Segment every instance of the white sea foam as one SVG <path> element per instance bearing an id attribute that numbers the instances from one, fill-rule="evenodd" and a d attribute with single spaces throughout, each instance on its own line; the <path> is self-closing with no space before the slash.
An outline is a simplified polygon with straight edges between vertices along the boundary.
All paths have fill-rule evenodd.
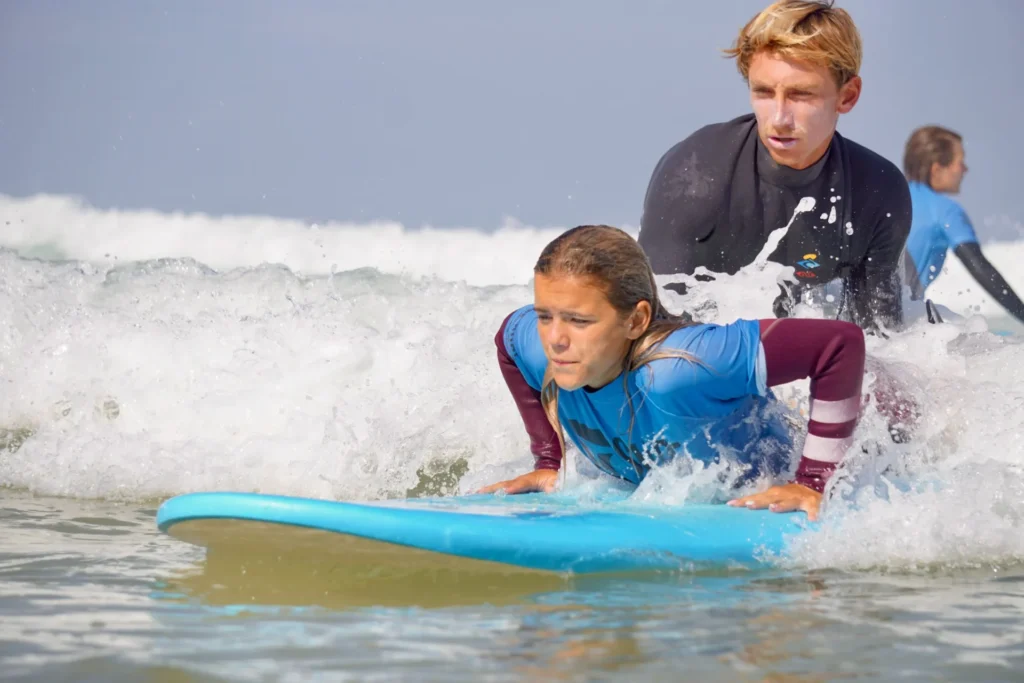
<path id="1" fill-rule="evenodd" d="M 152 211 L 97 210 L 71 197 L 42 195 L 22 200 L 0 196 L 0 245 L 24 255 L 50 259 L 74 259 L 102 265 L 167 258 L 191 258 L 217 271 L 268 264 L 282 264 L 294 272 L 309 275 L 372 268 L 384 273 L 421 277 L 435 277 L 477 285 L 524 283 L 530 279 L 531 267 L 541 247 L 565 228 L 533 228 L 509 219 L 490 234 L 474 228 L 407 227 L 395 222 L 306 224 L 302 221 L 261 216 L 212 217 L 202 214 L 165 214 Z"/>
<path id="2" fill-rule="evenodd" d="M 462 491 L 529 466 L 528 442 L 495 363 L 493 336 L 506 313 L 530 301 L 530 269 L 542 246 L 561 230 L 509 225 L 491 234 L 470 230 L 408 230 L 396 224 L 308 226 L 296 221 L 97 211 L 68 199 L 0 200 L 0 307 L 0 427 L 19 447 L 0 453 L 0 482 L 40 492 L 80 497 L 139 499 L 198 490 L 231 489 L 350 499 L 403 495 L 432 473 L 462 477 Z M 1019 338 L 993 335 L 979 316 L 943 326 L 919 322 L 888 341 L 869 337 L 869 353 L 920 403 L 924 416 L 912 444 L 891 444 L 884 421 L 869 408 L 858 437 L 872 455 L 855 457 L 840 498 L 830 504 L 823 531 L 801 540 L 794 555 L 801 565 L 914 567 L 936 563 L 1003 563 L 1024 559 L 1024 354 Z M 664 293 L 671 309 L 687 307 L 704 320 L 721 322 L 769 313 L 780 267 L 768 264 L 708 283 L 688 277 L 689 294 Z M 953 309 L 993 311 L 953 258 L 931 294 Z M 643 491 L 672 503 L 701 497 L 708 484 L 699 471 Z M 985 252 L 1016 288 L 1024 276 L 1010 267 L 1024 244 L 993 245 Z M 937 487 L 903 493 L 887 482 L 908 469 Z M 807 387 L 797 383 L 778 392 L 798 409 L 806 404 Z"/>

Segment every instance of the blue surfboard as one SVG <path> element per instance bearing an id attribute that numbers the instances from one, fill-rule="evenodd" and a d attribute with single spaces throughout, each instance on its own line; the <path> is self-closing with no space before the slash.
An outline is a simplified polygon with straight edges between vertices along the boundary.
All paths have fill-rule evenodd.
<path id="1" fill-rule="evenodd" d="M 764 563 L 766 555 L 784 555 L 789 538 L 816 526 L 802 513 L 776 513 L 735 508 L 724 505 L 647 506 L 626 500 L 589 502 L 561 494 L 488 495 L 394 500 L 356 503 L 249 493 L 213 492 L 179 495 L 164 502 L 157 512 L 158 529 L 189 543 L 209 548 L 219 543 L 242 542 L 248 526 L 293 529 L 295 543 L 300 544 L 300 530 L 316 530 L 315 543 L 323 545 L 326 538 L 358 538 L 391 546 L 527 569 L 574 574 L 688 568 L 711 565 L 754 566 Z M 249 533 L 254 543 L 270 534 Z M 397 562 L 402 554 L 390 554 Z"/>

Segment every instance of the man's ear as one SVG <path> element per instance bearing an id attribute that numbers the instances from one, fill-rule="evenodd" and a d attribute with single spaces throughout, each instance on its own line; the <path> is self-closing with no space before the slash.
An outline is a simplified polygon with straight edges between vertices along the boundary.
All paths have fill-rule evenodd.
<path id="1" fill-rule="evenodd" d="M 862 80 L 860 76 L 854 76 L 841 87 L 839 92 L 838 107 L 839 114 L 845 114 L 852 110 L 858 101 L 862 90 Z"/>

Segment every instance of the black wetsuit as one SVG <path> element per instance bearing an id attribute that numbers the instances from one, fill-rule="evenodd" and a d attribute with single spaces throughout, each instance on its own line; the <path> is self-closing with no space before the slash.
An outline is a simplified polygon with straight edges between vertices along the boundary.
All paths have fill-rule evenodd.
<path id="1" fill-rule="evenodd" d="M 777 317 L 786 317 L 804 291 L 840 278 L 843 284 L 837 315 L 872 330 L 880 323 L 890 329 L 902 326 L 901 257 L 911 224 L 911 199 L 905 177 L 895 165 L 868 149 L 836 133 L 825 155 L 810 168 L 798 170 L 776 164 L 758 137 L 754 115 L 748 114 L 727 122 L 706 126 L 670 149 L 657 164 L 647 190 L 639 238 L 656 274 L 692 273 L 701 265 L 710 271 L 731 274 L 754 261 L 773 231 L 793 223 L 767 260 L 795 267 L 795 282 L 783 286 L 773 310 Z M 793 216 L 798 204 L 805 197 L 813 198 L 815 209 Z"/>

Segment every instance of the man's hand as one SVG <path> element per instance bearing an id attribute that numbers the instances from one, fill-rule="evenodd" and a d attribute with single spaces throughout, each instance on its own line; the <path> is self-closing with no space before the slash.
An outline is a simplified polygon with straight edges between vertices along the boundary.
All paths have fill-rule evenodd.
<path id="1" fill-rule="evenodd" d="M 790 512 L 796 510 L 803 510 L 811 521 L 817 520 L 822 495 L 814 490 L 795 483 L 791 483 L 773 487 L 764 492 L 743 497 L 729 501 L 727 504 L 731 506 L 746 507 L 750 509 L 762 509 L 766 507 L 773 512 Z"/>
<path id="2" fill-rule="evenodd" d="M 502 489 L 509 494 L 536 492 L 550 493 L 555 490 L 558 478 L 558 470 L 540 469 L 524 475 L 479 489 L 476 493 L 491 493 Z"/>

